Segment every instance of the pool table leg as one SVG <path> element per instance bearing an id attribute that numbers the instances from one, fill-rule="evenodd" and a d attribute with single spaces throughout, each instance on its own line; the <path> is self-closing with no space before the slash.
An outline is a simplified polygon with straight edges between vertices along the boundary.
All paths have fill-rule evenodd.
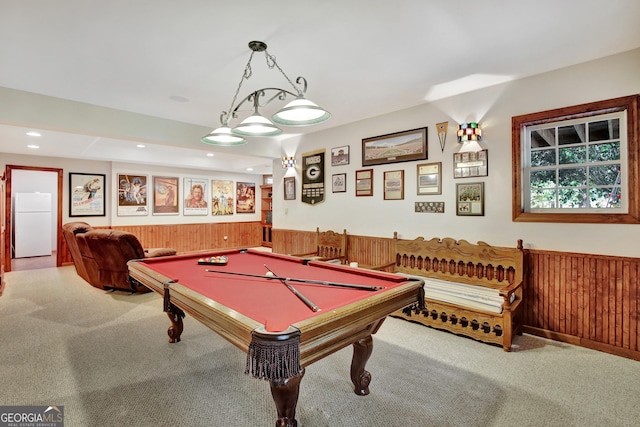
<path id="1" fill-rule="evenodd" d="M 297 427 L 297 422 L 295 418 L 295 415 L 299 392 L 300 381 L 304 375 L 304 369 L 299 375 L 298 375 L 283 381 L 270 381 L 271 393 L 277 408 L 278 418 L 276 422 L 276 427 Z"/>
<path id="2" fill-rule="evenodd" d="M 354 349 L 350 373 L 352 381 L 354 385 L 354 391 L 357 395 L 364 396 L 369 394 L 369 385 L 371 381 L 371 374 L 365 370 L 365 365 L 372 353 L 373 347 L 373 340 L 371 334 L 353 343 L 353 349 Z"/>
<path id="3" fill-rule="evenodd" d="M 181 334 L 183 330 L 183 319 L 185 316 L 185 312 L 173 304 L 171 302 L 166 312 L 170 320 L 172 325 L 168 328 L 169 342 L 172 343 L 180 342 L 181 338 Z"/>

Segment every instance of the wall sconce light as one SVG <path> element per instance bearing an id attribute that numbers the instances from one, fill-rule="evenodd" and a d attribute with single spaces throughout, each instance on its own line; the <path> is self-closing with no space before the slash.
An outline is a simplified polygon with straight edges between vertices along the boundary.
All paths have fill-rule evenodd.
<path id="1" fill-rule="evenodd" d="M 296 162 L 295 157 L 288 156 L 282 158 L 282 165 L 283 169 L 293 168 L 294 167 Z"/>
<path id="2" fill-rule="evenodd" d="M 472 122 L 468 123 L 462 123 L 458 126 L 457 131 L 457 139 L 458 143 L 462 143 L 472 141 L 481 141 L 482 139 L 480 125 L 476 122 Z"/>

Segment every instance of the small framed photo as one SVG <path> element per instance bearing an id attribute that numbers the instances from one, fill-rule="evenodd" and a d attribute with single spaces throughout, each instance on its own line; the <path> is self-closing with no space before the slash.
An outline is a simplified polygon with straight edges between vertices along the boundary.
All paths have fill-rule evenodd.
<path id="1" fill-rule="evenodd" d="M 454 153 L 454 178 L 480 177 L 484 176 L 488 176 L 488 151 L 486 149 L 475 152 L 462 152 Z"/>
<path id="2" fill-rule="evenodd" d="M 349 146 L 344 146 L 331 149 L 331 166 L 349 165 Z"/>
<path id="3" fill-rule="evenodd" d="M 356 196 L 373 196 L 373 169 L 368 169 L 364 170 L 360 170 L 356 171 Z"/>
<path id="4" fill-rule="evenodd" d="M 295 184 L 295 177 L 285 177 L 284 180 L 284 200 L 295 200 L 296 196 L 295 189 L 296 185 Z"/>
<path id="5" fill-rule="evenodd" d="M 105 216 L 105 174 L 69 173 L 69 217 L 94 216 Z"/>
<path id="6" fill-rule="evenodd" d="M 474 183 L 456 184 L 456 215 L 461 216 L 484 216 L 484 183 L 481 182 Z"/>
<path id="7" fill-rule="evenodd" d="M 442 165 L 441 161 L 436 163 L 422 164 L 417 164 L 417 195 L 438 195 L 442 194 L 441 186 L 442 184 Z"/>
<path id="8" fill-rule="evenodd" d="M 332 177 L 332 192 L 335 193 L 346 192 L 346 173 L 342 173 L 340 174 L 333 174 Z"/>
<path id="9" fill-rule="evenodd" d="M 404 170 L 398 170 L 396 171 L 390 171 L 384 172 L 384 200 L 404 200 Z"/>

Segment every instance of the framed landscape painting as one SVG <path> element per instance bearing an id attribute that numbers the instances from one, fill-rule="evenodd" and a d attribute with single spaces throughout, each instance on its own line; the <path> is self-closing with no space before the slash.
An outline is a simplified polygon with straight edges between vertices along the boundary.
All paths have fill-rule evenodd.
<path id="1" fill-rule="evenodd" d="M 367 166 L 400 162 L 419 160 L 426 160 L 428 155 L 427 148 L 427 128 L 425 127 L 391 134 L 368 138 L 362 140 L 362 167 Z"/>

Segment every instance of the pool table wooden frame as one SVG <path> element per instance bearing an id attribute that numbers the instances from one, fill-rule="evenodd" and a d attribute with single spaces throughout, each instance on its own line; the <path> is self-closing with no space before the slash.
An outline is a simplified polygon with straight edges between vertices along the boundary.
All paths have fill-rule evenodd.
<path id="1" fill-rule="evenodd" d="M 293 335 L 299 336 L 299 354 L 301 369 L 298 375 L 288 378 L 269 380 L 278 415 L 276 426 L 296 427 L 295 414 L 299 391 L 299 385 L 307 366 L 351 344 L 354 350 L 350 373 L 356 395 L 365 395 L 369 394 L 370 373 L 364 369 L 373 349 L 372 335 L 379 329 L 387 315 L 409 306 L 422 303 L 422 281 L 402 279 L 395 275 L 313 261 L 302 261 L 298 258 L 250 250 L 243 251 L 262 254 L 267 261 L 275 257 L 297 263 L 304 262 L 315 267 L 335 269 L 346 277 L 355 273 L 377 279 L 386 277 L 398 284 L 391 288 L 373 292 L 362 291 L 367 295 L 359 301 L 331 310 L 317 312 L 312 317 L 292 324 L 283 332 L 267 332 L 263 324 L 233 309 L 190 289 L 187 285 L 179 283 L 149 267 L 153 261 L 145 260 L 129 261 L 130 278 L 164 296 L 164 305 L 171 322 L 168 332 L 171 342 L 179 342 L 183 327 L 182 319 L 186 312 L 234 345 L 247 353 L 255 336 L 270 337 L 275 341 L 288 339 Z M 196 258 L 204 256 L 227 255 L 233 261 L 233 256 L 242 251 L 226 251 L 194 255 L 180 255 L 164 258 L 169 261 L 188 257 Z"/>

